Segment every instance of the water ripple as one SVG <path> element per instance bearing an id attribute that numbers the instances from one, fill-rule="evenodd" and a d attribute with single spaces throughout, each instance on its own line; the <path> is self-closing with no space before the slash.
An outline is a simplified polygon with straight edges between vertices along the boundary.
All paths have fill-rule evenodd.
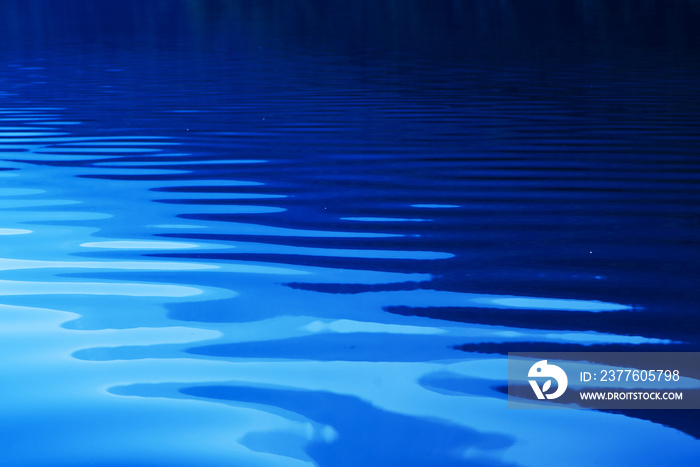
<path id="1" fill-rule="evenodd" d="M 412 14 L 391 19 L 375 9 L 377 24 L 397 34 L 392 40 L 367 25 L 373 44 L 361 53 L 343 51 L 353 39 L 326 30 L 319 41 L 303 21 L 286 30 L 286 1 L 273 22 L 258 6 L 227 2 L 215 13 L 196 2 L 187 2 L 187 14 L 171 4 L 152 20 L 172 19 L 182 33 L 169 35 L 167 48 L 156 38 L 109 29 L 109 44 L 132 44 L 128 49 L 77 47 L 71 38 L 40 61 L 30 53 L 12 53 L 18 66 L 0 67 L 0 297 L 0 328 L 6 381 L 3 412 L 12 423 L 0 461 L 15 465 L 86 464 L 115 465 L 555 465 L 564 451 L 577 465 L 635 463 L 684 464 L 697 450 L 697 427 L 678 416 L 647 415 L 655 424 L 625 414 L 573 411 L 533 415 L 505 409 L 506 352 L 516 350 L 697 350 L 698 221 L 700 214 L 697 87 L 692 60 L 622 54 L 624 67 L 582 46 L 575 60 L 553 63 L 525 32 L 513 59 L 503 47 L 481 52 L 493 58 L 473 58 L 469 47 L 505 33 L 502 25 L 466 42 L 443 41 L 446 28 L 463 39 L 474 28 L 450 26 L 474 7 L 480 25 L 496 14 L 485 2 L 453 3 L 453 17 L 431 30 L 427 46 L 413 40 Z M 341 18 L 372 17 L 359 4 L 346 5 Z M 610 445 L 622 434 L 641 441 L 632 448 Z M 427 22 L 442 10 L 418 9 Z M 257 31 L 266 20 L 281 26 Z M 43 440 L 40 451 L 25 434 Z M 298 43 L 274 42 L 299 35 Z M 91 28 L 86 16 L 74 20 Z M 186 45 L 190 33 L 201 41 Z"/>

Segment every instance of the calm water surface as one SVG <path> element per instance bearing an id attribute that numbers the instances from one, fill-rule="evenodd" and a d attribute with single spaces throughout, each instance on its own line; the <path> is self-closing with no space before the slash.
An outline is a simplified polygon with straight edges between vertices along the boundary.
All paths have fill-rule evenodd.
<path id="1" fill-rule="evenodd" d="M 4 465 L 337 466 L 558 465 L 563 455 L 568 465 L 692 465 L 698 461 L 700 427 L 693 411 L 509 411 L 504 394 L 508 351 L 700 351 L 699 281 L 700 277 L 700 43 L 697 33 L 699 2 L 569 2 L 539 2 L 534 10 L 517 2 L 145 1 L 78 2 L 3 2 L 0 58 L 0 370 L 0 460 Z"/>

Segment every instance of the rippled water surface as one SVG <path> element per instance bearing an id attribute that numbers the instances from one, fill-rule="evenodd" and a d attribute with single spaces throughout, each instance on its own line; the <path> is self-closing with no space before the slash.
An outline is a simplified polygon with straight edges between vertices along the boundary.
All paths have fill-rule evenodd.
<path id="1" fill-rule="evenodd" d="M 700 351 L 700 159 L 699 2 L 542 2 L 438 1 L 321 2 L 313 1 L 79 1 L 11 1 L 0 4 L 0 262 L 0 375 L 0 462 L 4 465 L 162 465 L 339 466 L 562 465 L 686 465 L 698 462 L 700 428 L 695 411 L 676 411 L 508 410 L 504 393 L 508 351 Z"/>

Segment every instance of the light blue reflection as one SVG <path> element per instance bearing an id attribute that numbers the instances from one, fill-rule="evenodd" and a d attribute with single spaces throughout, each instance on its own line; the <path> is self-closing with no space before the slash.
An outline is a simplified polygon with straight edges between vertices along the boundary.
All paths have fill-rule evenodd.
<path id="1" fill-rule="evenodd" d="M 507 298 L 492 298 L 484 299 L 484 303 L 490 303 L 506 307 L 551 310 L 580 311 L 598 312 L 607 311 L 619 311 L 632 310 L 634 307 L 623 305 L 590 300 L 575 300 L 544 298 L 528 297 L 509 297 Z"/>
<path id="2" fill-rule="evenodd" d="M 11 209 L 33 207 L 39 207 L 58 206 L 82 204 L 82 201 L 72 200 L 45 199 L 31 200 L 0 199 L 0 209 Z"/>
<path id="3" fill-rule="evenodd" d="M 639 336 L 628 336 L 587 332 L 575 333 L 566 332 L 562 333 L 551 333 L 543 335 L 546 338 L 555 341 L 573 342 L 585 344 L 596 344 L 600 343 L 613 344 L 628 344 L 637 345 L 642 344 L 665 345 L 676 343 L 680 343 L 667 339 L 650 338 Z"/>
<path id="4" fill-rule="evenodd" d="M 19 229 L 0 228 L 0 235 L 15 235 L 28 234 L 33 232 L 31 230 Z"/>
<path id="5" fill-rule="evenodd" d="M 31 222 L 58 221 L 73 221 L 96 220 L 112 218 L 114 216 L 110 214 L 97 212 L 71 211 L 44 211 L 40 212 L 32 211 L 7 211 L 2 214 L 3 219 L 10 221 L 26 223 Z"/>
<path id="6" fill-rule="evenodd" d="M 10 259 L 0 258 L 0 270 L 43 269 L 51 269 L 55 268 L 62 269 L 99 269 L 138 270 L 158 270 L 162 271 L 191 270 L 206 270 L 219 269 L 219 265 L 211 264 L 185 263 L 157 261 L 112 261 L 108 262 L 96 261 L 50 261 L 28 260 Z"/>
<path id="7" fill-rule="evenodd" d="M 40 295 L 51 294 L 84 295 L 118 295 L 138 297 L 189 297 L 199 295 L 203 293 L 201 289 L 183 286 L 136 283 L 60 282 L 31 282 L 0 280 L 0 296 L 11 295 Z"/>
<path id="8" fill-rule="evenodd" d="M 47 192 L 45 191 L 47 190 L 35 189 L 11 188 L 0 188 L 0 196 L 6 196 L 10 197 L 19 196 L 26 196 L 39 194 Z"/>

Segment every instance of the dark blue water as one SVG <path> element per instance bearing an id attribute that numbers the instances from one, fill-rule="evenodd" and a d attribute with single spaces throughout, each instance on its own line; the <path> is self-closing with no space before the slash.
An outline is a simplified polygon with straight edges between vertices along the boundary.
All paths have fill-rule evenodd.
<path id="1" fill-rule="evenodd" d="M 508 410 L 504 393 L 508 351 L 700 351 L 700 34 L 699 1 L 353 1 L 24 1 L 0 3 L 0 349 L 0 463 L 20 466 L 225 465 L 278 466 L 617 465 L 693 465 L 698 462 L 700 426 L 694 411 Z"/>

